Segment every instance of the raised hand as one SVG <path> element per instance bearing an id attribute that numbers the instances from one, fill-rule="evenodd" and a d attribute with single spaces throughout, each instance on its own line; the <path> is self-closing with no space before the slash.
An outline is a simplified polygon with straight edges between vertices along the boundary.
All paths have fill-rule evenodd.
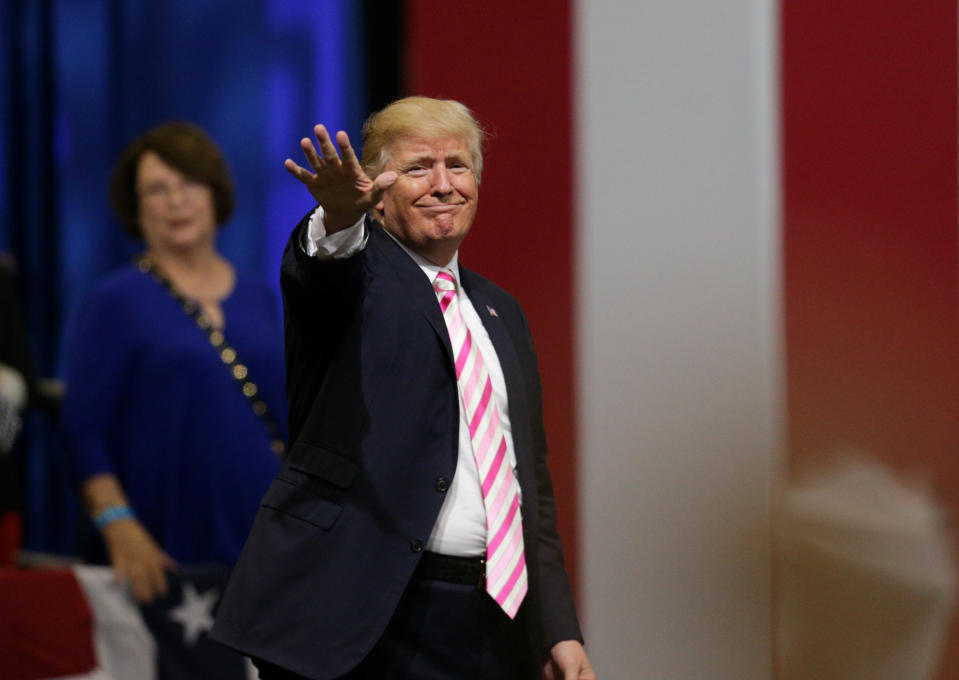
<path id="1" fill-rule="evenodd" d="M 350 143 L 347 133 L 340 130 L 336 135 L 336 140 L 342 154 L 341 158 L 325 127 L 319 124 L 313 129 L 320 147 L 318 152 L 311 139 L 305 137 L 299 142 L 311 171 L 301 167 L 288 157 L 283 164 L 289 172 L 306 186 L 319 205 L 323 207 L 325 214 L 324 221 L 327 233 L 334 233 L 352 225 L 379 202 L 383 194 L 397 179 L 397 172 L 385 171 L 372 180 L 364 171 Z"/>

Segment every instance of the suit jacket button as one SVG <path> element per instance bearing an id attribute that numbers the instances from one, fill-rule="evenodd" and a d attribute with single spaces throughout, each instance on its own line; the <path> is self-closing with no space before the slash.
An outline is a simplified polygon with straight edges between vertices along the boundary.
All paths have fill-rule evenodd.
<path id="1" fill-rule="evenodd" d="M 411 551 L 415 553 L 419 553 L 423 551 L 423 545 L 421 541 L 417 539 L 412 539 L 410 542 L 410 547 Z"/>
<path id="2" fill-rule="evenodd" d="M 436 479 L 435 485 L 435 489 L 439 492 L 443 493 L 447 491 L 449 487 L 449 482 L 446 478 L 442 476 Z"/>

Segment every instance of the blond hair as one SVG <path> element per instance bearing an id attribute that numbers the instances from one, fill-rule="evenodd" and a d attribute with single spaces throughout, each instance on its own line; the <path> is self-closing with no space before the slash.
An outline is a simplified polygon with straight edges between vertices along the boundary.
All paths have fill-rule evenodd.
<path id="1" fill-rule="evenodd" d="M 462 140 L 469 147 L 476 181 L 480 181 L 483 166 L 482 147 L 486 137 L 486 133 L 471 111 L 463 104 L 454 100 L 442 100 L 419 96 L 411 96 L 396 101 L 369 117 L 363 127 L 363 137 L 362 166 L 370 178 L 380 174 L 388 161 L 391 144 L 398 139 L 429 139 L 452 138 Z"/>

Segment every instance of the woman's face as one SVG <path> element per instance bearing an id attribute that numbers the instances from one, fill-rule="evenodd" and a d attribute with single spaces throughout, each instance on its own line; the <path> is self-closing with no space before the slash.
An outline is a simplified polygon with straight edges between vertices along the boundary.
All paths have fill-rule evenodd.
<path id="1" fill-rule="evenodd" d="M 136 186 L 141 230 L 145 242 L 151 250 L 187 252 L 212 245 L 216 229 L 215 209 L 212 189 L 207 185 L 192 180 L 166 163 L 155 152 L 149 151 L 142 155 L 137 166 Z"/>

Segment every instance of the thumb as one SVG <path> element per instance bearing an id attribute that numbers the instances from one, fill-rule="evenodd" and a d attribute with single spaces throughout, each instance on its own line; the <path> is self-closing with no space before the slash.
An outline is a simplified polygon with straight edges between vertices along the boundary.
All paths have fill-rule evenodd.
<path id="1" fill-rule="evenodd" d="M 129 567 L 125 561 L 119 560 L 114 562 L 113 567 L 114 577 L 117 582 L 124 583 L 128 583 L 130 579 Z"/>
<path id="2" fill-rule="evenodd" d="M 398 173 L 394 171 L 387 171 L 378 175 L 374 180 L 371 195 L 374 204 L 379 202 L 386 190 L 396 182 L 398 178 Z"/>

